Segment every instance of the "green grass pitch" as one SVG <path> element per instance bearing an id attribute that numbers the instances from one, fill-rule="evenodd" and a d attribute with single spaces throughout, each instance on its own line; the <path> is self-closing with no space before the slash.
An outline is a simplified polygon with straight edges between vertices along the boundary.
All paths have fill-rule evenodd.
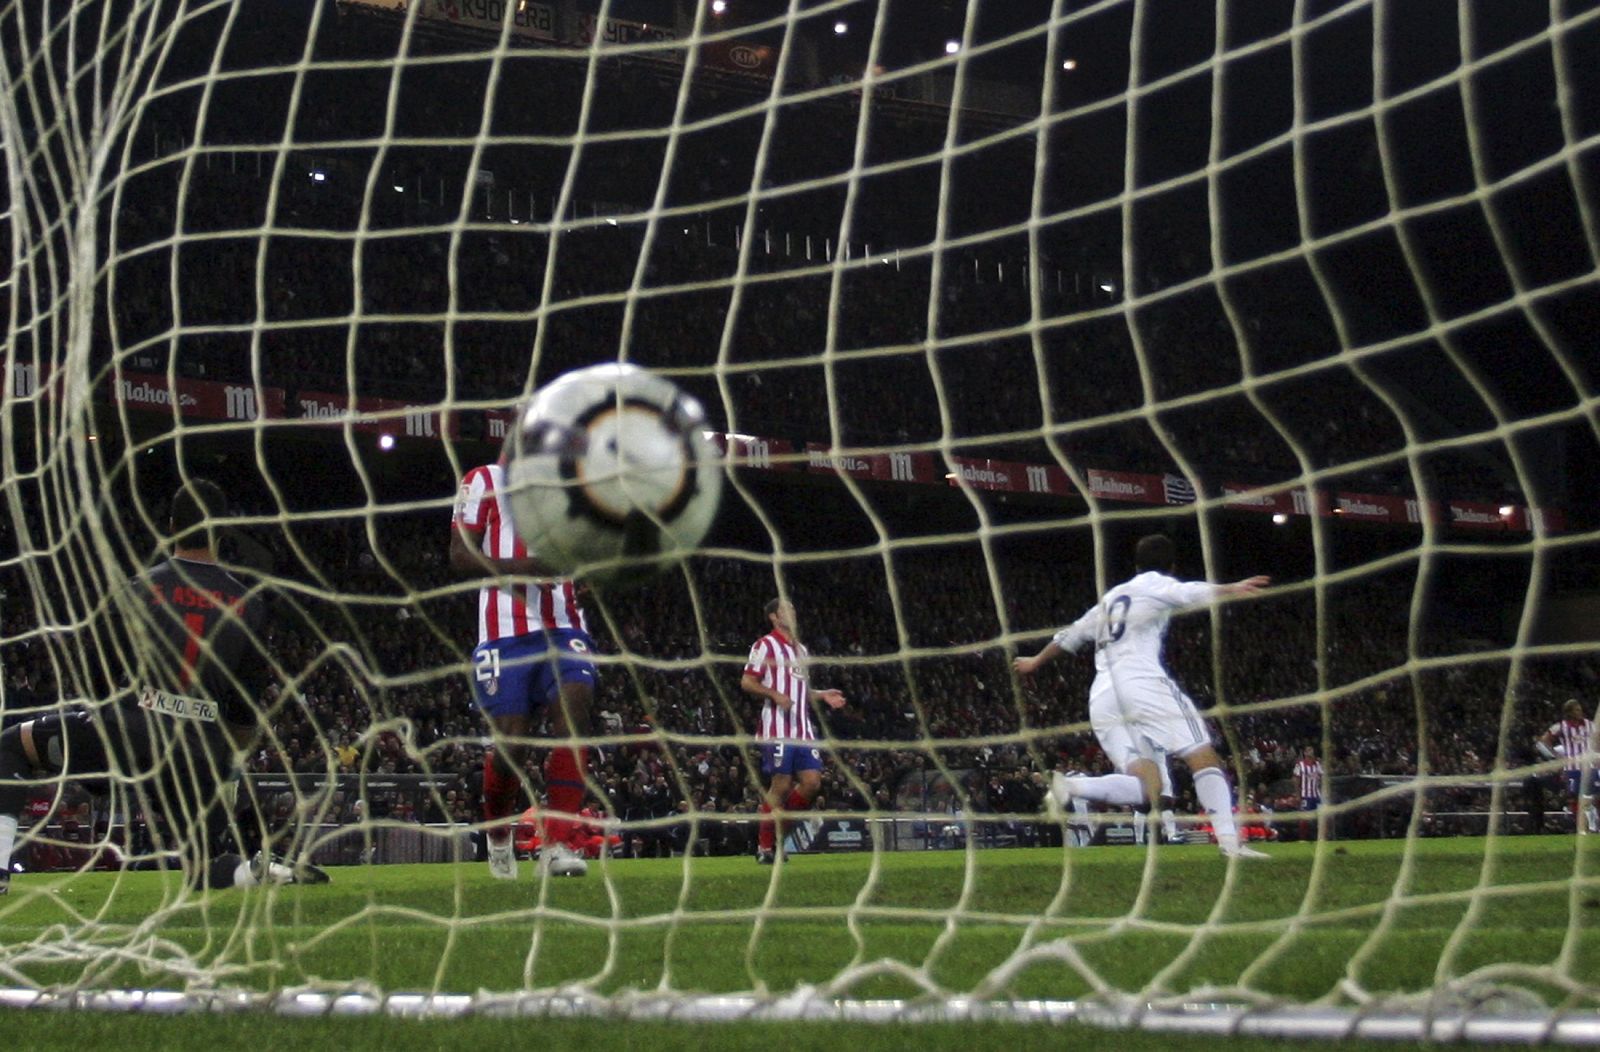
<path id="1" fill-rule="evenodd" d="M 915 997 L 925 989 L 991 998 L 1068 1000 L 1090 995 L 1098 982 L 1148 995 L 1208 987 L 1309 1000 L 1338 994 L 1344 981 L 1371 992 L 1415 991 L 1489 965 L 1524 966 L 1506 976 L 1553 1003 L 1593 1009 L 1600 1000 L 1600 845 L 1570 837 L 1273 845 L 1271 861 L 1228 866 L 1212 848 L 1010 850 L 799 857 L 774 871 L 742 858 L 595 863 L 588 878 L 542 882 L 527 863 L 516 885 L 492 881 L 484 864 L 336 868 L 332 885 L 185 896 L 174 876 L 152 873 L 19 876 L 0 906 L 0 986 L 183 989 L 204 982 L 266 990 L 303 986 L 453 993 L 583 985 L 601 991 L 773 992 L 855 976 L 842 995 L 858 998 Z M 22 1047 L 77 1047 L 98 1026 L 123 1035 L 155 1027 L 141 1044 L 228 1046 L 230 1032 L 247 1042 L 250 1026 L 229 1018 L 138 1019 L 7 1012 L 0 1024 L 33 1035 Z M 301 1035 L 294 1047 L 360 1048 L 388 1033 L 386 1047 L 462 1047 L 465 1035 L 532 1024 L 482 1019 L 427 1023 L 349 1019 L 271 1024 Z M 760 1041 L 761 1028 L 626 1024 L 653 1047 Z M 854 1044 L 896 1044 L 892 1029 L 818 1027 Z M 587 1034 L 616 1034 L 617 1022 L 570 1022 L 562 1047 L 586 1047 Z M 919 1030 L 919 1048 L 945 1048 L 936 1032 L 972 1048 L 975 1027 Z M 1019 1042 L 1027 1032 L 985 1025 L 980 1040 Z M 792 1025 L 775 1042 L 799 1048 Z"/>

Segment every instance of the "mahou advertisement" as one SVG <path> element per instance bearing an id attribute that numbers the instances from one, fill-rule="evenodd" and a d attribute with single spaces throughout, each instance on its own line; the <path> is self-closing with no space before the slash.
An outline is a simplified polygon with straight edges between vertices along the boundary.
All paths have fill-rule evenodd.
<path id="1" fill-rule="evenodd" d="M 824 474 L 866 481 L 942 485 L 973 490 L 1152 505 L 1186 505 L 1202 502 L 1236 512 L 1269 514 L 1281 521 L 1310 516 L 1406 526 L 1431 523 L 1465 531 L 1560 532 L 1565 519 L 1559 510 L 1448 499 L 1430 502 L 1407 496 L 1312 489 L 1287 482 L 1264 484 L 1224 483 L 1207 493 L 1184 476 L 1080 466 L 1075 480 L 1062 466 L 938 454 L 930 451 L 835 450 L 818 442 L 799 447 L 787 440 L 749 434 L 710 432 L 709 436 L 736 469 Z M 121 371 L 107 381 L 105 400 L 127 408 L 191 420 L 233 421 L 296 420 L 308 425 L 346 426 L 358 432 L 434 441 L 467 436 L 495 444 L 504 440 L 515 414 L 508 411 L 447 411 L 439 405 L 415 405 L 392 399 L 332 392 L 298 391 L 290 395 L 280 388 Z M 36 366 L 18 364 L 4 378 L 13 396 L 48 397 L 49 386 Z"/>

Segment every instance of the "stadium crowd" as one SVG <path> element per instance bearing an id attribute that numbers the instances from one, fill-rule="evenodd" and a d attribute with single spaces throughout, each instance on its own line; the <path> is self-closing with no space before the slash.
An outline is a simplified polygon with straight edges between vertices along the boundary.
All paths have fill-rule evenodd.
<path id="1" fill-rule="evenodd" d="M 670 126 L 677 90 L 624 61 L 604 66 L 586 126 L 593 139 L 579 153 L 507 143 L 471 150 L 485 115 L 444 101 L 481 93 L 482 63 L 437 61 L 408 68 L 392 130 L 381 123 L 394 82 L 387 65 L 338 65 L 298 83 L 284 75 L 223 84 L 203 115 L 192 96 L 176 92 L 155 104 L 127 148 L 136 171 L 123 191 L 141 207 L 118 209 L 107 246 L 112 272 L 95 347 L 126 369 L 262 383 L 284 389 L 503 406 L 567 368 L 618 357 L 679 370 L 725 430 L 877 448 L 949 442 L 957 451 L 1048 464 L 1064 453 L 1080 464 L 1158 472 L 1189 468 L 1201 483 L 1267 481 L 1379 458 L 1343 480 L 1357 490 L 1505 500 L 1510 471 L 1485 448 L 1431 449 L 1409 464 L 1401 418 L 1418 439 L 1451 436 L 1450 424 L 1375 365 L 1358 375 L 1344 357 L 1333 311 L 1308 276 L 1298 297 L 1248 281 L 1189 286 L 1212 262 L 1160 222 L 1141 229 L 1135 273 L 1124 273 L 1115 201 L 1039 236 L 1036 289 L 1027 286 L 1029 239 L 1008 232 L 932 257 L 935 212 L 910 203 L 939 201 L 953 238 L 1025 221 L 1035 152 L 1030 136 L 998 137 L 970 160 L 972 171 L 944 187 L 935 165 L 887 163 L 939 154 L 946 128 L 938 113 L 876 121 L 865 160 L 885 166 L 858 181 L 845 247 L 839 245 L 845 190 L 835 184 L 766 197 L 751 218 L 737 201 L 754 185 L 795 186 L 851 170 L 857 151 L 848 95 L 785 107 L 785 133 L 768 144 L 763 172 L 751 170 L 763 132 L 760 119 L 710 120 L 750 101 L 725 91 L 691 92 L 688 116 L 708 124 L 674 139 L 673 169 L 663 177 L 660 136 L 610 140 L 600 133 Z M 500 137 L 563 135 L 585 89 L 580 69 L 533 64 L 542 107 L 515 105 L 523 65 L 512 62 L 489 128 Z M 392 27 L 340 16 L 318 33 L 319 56 L 331 60 L 393 55 Z M 292 63 L 282 26 L 242 19 L 238 46 Z M 1383 311 L 1368 310 L 1346 337 L 1369 344 L 1396 336 Z M 294 122 L 296 151 L 260 146 L 262 122 Z M 1051 206 L 1082 208 L 1089 181 L 1062 177 Z M 578 170 L 557 237 L 547 232 L 571 160 Z M 659 188 L 672 217 L 645 218 Z M 386 134 L 406 140 L 375 153 L 367 143 Z M 1150 402 L 1211 395 L 1152 413 Z M 1136 312 L 1119 309 L 1132 293 L 1145 298 Z M 306 95 L 291 115 L 290 88 Z"/>
<path id="2" fill-rule="evenodd" d="M 832 741 L 819 807 L 833 811 L 924 811 L 929 787 L 947 782 L 939 803 L 970 814 L 1037 814 L 1049 769 L 1100 771 L 1107 766 L 1084 722 L 1090 660 L 1058 661 L 1029 681 L 1017 682 L 1008 668 L 1007 637 L 1024 650 L 1093 600 L 1088 564 L 1061 563 L 1048 548 L 1020 546 L 997 555 L 998 596 L 976 546 L 897 550 L 892 557 L 895 605 L 881 558 L 794 563 L 783 574 L 818 665 L 813 681 L 843 690 L 851 704 L 821 717 Z M 1446 632 L 1428 637 L 1425 654 L 1461 654 L 1461 662 L 1408 674 L 1405 575 L 1388 571 L 1327 590 L 1320 633 L 1312 592 L 1303 589 L 1178 619 L 1168 639 L 1168 663 L 1204 709 L 1222 706 L 1223 746 L 1239 778 L 1240 809 L 1295 810 L 1290 768 L 1305 744 L 1324 754 L 1329 776 L 1488 775 L 1500 756 L 1511 767 L 1535 762 L 1530 745 L 1568 694 L 1592 697 L 1597 670 L 1581 661 L 1530 663 L 1522 671 L 1504 744 L 1500 740 L 1508 668 L 1505 660 L 1473 661 L 1473 644 Z M 267 552 L 281 586 L 270 648 L 293 677 L 285 699 L 270 691 L 262 706 L 275 714 L 246 768 L 256 774 L 430 774 L 446 779 L 426 798 L 340 796 L 335 820 L 474 821 L 485 738 L 465 677 L 475 617 L 471 586 L 451 582 L 442 558 L 448 520 L 436 513 L 307 522 L 241 528 L 228 552 L 242 558 L 245 533 Z M 643 587 L 586 598 L 602 655 L 589 777 L 596 806 L 625 821 L 750 813 L 760 801 L 747 746 L 756 713 L 736 686 L 749 644 L 760 633 L 761 607 L 777 588 L 770 562 L 700 559 Z M 8 603 L 4 629 L 7 714 L 74 695 L 57 687 L 50 643 L 28 626 L 23 604 Z M 681 845 L 683 828 L 657 826 L 628 832 L 626 850 L 653 853 Z M 744 848 L 744 824 L 703 826 L 712 851 Z M 541 749 L 525 771 L 535 795 L 542 784 Z M 1463 788 L 1453 806 L 1469 807 L 1477 797 Z"/>
<path id="3" fill-rule="evenodd" d="M 834 280 L 801 257 L 757 253 L 734 304 L 734 225 L 709 218 L 655 232 L 629 329 L 628 357 L 644 365 L 699 371 L 683 378 L 710 408 L 716 427 L 804 442 L 839 442 L 848 447 L 927 447 L 948 438 L 958 452 L 1050 464 L 1060 453 L 1099 467 L 1161 472 L 1180 470 L 1179 454 L 1203 483 L 1280 480 L 1313 469 L 1389 457 L 1346 481 L 1367 492 L 1415 493 L 1400 423 L 1369 386 L 1341 365 L 1261 387 L 1256 395 L 1272 416 L 1228 388 L 1241 380 L 1240 338 L 1263 345 L 1253 369 L 1290 368 L 1337 354 L 1337 341 L 1296 305 L 1253 304 L 1240 334 L 1212 292 L 1176 294 L 1141 312 L 1133 330 L 1097 287 L 1051 289 L 1036 320 L 1016 258 L 994 270 L 973 260 L 952 261 L 935 283 L 929 262 L 866 261 Z M 127 369 L 238 381 L 252 379 L 290 392 L 347 392 L 427 404 L 446 399 L 509 406 L 528 385 L 528 347 L 541 347 L 536 383 L 582 364 L 616 357 L 645 231 L 636 225 L 588 227 L 562 235 L 542 334 L 538 324 L 549 237 L 511 224 L 454 237 L 446 230 L 354 241 L 347 188 L 295 180 L 279 196 L 277 224 L 337 236 L 274 238 L 258 270 L 259 240 L 252 234 L 201 241 L 181 248 L 179 320 L 168 310 L 169 250 L 144 251 L 119 264 L 116 346 L 139 349 L 122 360 Z M 242 231 L 256 221 L 267 181 L 248 173 L 200 169 L 188 175 L 184 225 Z M 1508 488 L 1483 456 L 1438 450 L 1419 457 L 1425 483 L 1456 497 L 1501 500 Z M 120 222 L 131 245 L 158 240 L 175 219 L 155 208 Z M 1138 365 L 1143 356 L 1158 400 L 1218 392 L 1199 403 L 1150 414 Z M 407 201 L 404 218 L 413 223 L 448 223 L 445 209 Z M 938 351 L 923 352 L 931 306 Z M 159 337 L 176 321 L 186 333 L 174 346 Z M 724 392 L 710 370 L 719 363 L 728 376 Z M 259 319 L 268 324 L 259 334 L 239 330 Z M 1009 334 L 1034 322 L 1038 332 Z"/>

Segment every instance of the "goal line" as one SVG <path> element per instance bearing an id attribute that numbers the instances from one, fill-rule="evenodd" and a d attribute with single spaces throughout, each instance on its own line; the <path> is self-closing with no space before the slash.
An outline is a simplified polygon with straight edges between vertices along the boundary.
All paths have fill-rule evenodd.
<path id="1" fill-rule="evenodd" d="M 63 1010 L 170 1016 L 190 1013 L 261 1012 L 297 1019 L 387 1016 L 410 1019 L 510 1018 L 599 1019 L 703 1024 L 801 1022 L 887 1025 L 960 1023 L 1077 1024 L 1103 1029 L 1280 1040 L 1359 1040 L 1600 1045 L 1600 1012 L 1517 1011 L 1498 1006 L 1474 1008 L 1439 994 L 1357 1008 L 1260 1006 L 1186 997 L 1174 1003 L 1067 1001 L 998 1001 L 958 998 L 931 1001 L 834 999 L 809 987 L 779 997 L 662 995 L 656 993 L 614 997 L 585 994 L 395 994 L 291 992 L 272 994 L 127 990 L 59 993 L 0 988 L 0 1009 Z"/>

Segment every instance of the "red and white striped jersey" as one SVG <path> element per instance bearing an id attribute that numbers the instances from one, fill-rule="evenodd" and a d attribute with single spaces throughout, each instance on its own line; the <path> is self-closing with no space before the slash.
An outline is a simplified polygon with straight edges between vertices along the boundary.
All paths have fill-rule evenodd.
<path id="1" fill-rule="evenodd" d="M 1556 745 L 1562 748 L 1564 760 L 1564 769 L 1570 771 L 1580 770 L 1583 766 L 1584 754 L 1589 750 L 1594 732 L 1593 721 L 1586 719 L 1575 721 L 1564 719 L 1550 726 L 1547 732 L 1553 739 Z"/>
<path id="2" fill-rule="evenodd" d="M 809 694 L 807 667 L 809 655 L 804 644 L 792 641 L 779 632 L 775 631 L 764 636 L 753 645 L 744 672 L 758 678 L 763 685 L 792 699 L 793 705 L 787 710 L 781 709 L 769 699 L 763 705 L 757 737 L 761 739 L 776 739 L 806 741 L 816 740 L 816 736 L 808 702 Z"/>
<path id="3" fill-rule="evenodd" d="M 589 631 L 571 579 L 531 582 L 508 590 L 488 585 L 479 590 L 479 644 L 551 630 L 566 629 Z M 504 471 L 497 463 L 471 469 L 462 481 L 454 516 L 454 523 L 470 534 L 481 535 L 480 551 L 491 558 L 523 558 L 529 554 L 524 543 L 515 533 L 509 508 L 503 499 Z"/>
<path id="4" fill-rule="evenodd" d="M 1323 769 L 1320 761 L 1314 758 L 1309 760 L 1302 758 L 1294 765 L 1293 774 L 1299 788 L 1299 795 L 1303 798 L 1322 798 Z"/>

